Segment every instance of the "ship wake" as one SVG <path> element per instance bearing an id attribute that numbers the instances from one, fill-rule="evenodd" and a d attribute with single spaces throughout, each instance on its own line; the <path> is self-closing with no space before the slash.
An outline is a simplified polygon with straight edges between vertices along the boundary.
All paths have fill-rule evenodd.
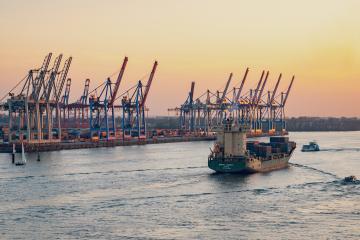
<path id="1" fill-rule="evenodd" d="M 305 169 L 306 169 L 318 172 L 319 173 L 331 176 L 337 179 L 341 179 L 341 178 L 337 176 L 337 175 L 330 172 L 325 171 L 320 169 L 305 165 L 301 164 L 293 163 L 289 163 L 289 165 L 302 168 Z"/>
<path id="2" fill-rule="evenodd" d="M 319 151 L 334 152 L 350 151 L 353 152 L 360 152 L 360 148 L 324 148 L 326 149 L 322 149 Z"/>

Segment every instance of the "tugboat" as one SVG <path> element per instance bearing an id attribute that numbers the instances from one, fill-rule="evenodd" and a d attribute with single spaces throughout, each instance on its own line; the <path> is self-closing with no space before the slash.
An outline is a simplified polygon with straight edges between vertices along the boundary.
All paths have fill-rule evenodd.
<path id="1" fill-rule="evenodd" d="M 309 142 L 309 144 L 305 145 L 302 146 L 302 150 L 300 151 L 305 152 L 309 152 L 320 151 L 320 147 L 319 146 L 316 142 L 317 141 L 311 141 L 313 142 Z"/>
<path id="2" fill-rule="evenodd" d="M 247 141 L 246 135 L 249 130 L 248 124 L 234 123 L 231 118 L 224 121 L 223 125 L 218 129 L 216 131 L 217 135 L 217 139 L 211 152 L 208 158 L 208 167 L 216 172 L 229 173 L 243 173 L 266 172 L 273 170 L 284 168 L 288 166 L 288 162 L 296 146 L 296 142 L 290 142 L 288 137 L 270 137 L 270 143 L 265 143 L 256 141 L 248 142 Z"/>

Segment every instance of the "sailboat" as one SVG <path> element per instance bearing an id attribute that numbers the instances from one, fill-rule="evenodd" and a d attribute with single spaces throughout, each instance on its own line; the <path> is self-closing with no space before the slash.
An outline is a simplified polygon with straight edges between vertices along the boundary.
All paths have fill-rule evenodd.
<path id="1" fill-rule="evenodd" d="M 24 149 L 24 146 L 22 142 L 22 156 L 21 160 L 17 160 L 15 161 L 15 165 L 25 165 L 27 160 L 26 157 Z"/>

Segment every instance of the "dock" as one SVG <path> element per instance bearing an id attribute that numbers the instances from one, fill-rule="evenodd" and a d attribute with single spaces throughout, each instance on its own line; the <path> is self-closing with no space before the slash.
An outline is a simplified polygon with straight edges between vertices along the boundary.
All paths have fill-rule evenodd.
<path id="1" fill-rule="evenodd" d="M 37 144 L 33 143 L 25 144 L 24 147 L 26 152 L 41 152 L 56 151 L 74 149 L 100 148 L 105 147 L 128 146 L 139 145 L 153 144 L 170 143 L 180 142 L 201 141 L 211 141 L 215 140 L 215 136 L 200 136 L 198 137 L 168 137 L 153 139 L 139 140 L 135 139 L 131 140 L 122 140 L 116 139 L 112 140 L 88 142 L 72 141 L 55 142 L 51 143 L 50 142 L 46 143 L 42 142 Z M 0 153 L 12 153 L 12 144 L 0 144 Z M 21 144 L 16 144 L 16 151 L 21 153 Z"/>

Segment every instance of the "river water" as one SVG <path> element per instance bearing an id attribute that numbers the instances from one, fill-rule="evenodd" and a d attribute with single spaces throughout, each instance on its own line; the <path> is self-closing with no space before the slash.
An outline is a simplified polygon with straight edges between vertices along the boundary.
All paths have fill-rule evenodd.
<path id="1" fill-rule="evenodd" d="M 360 239 L 360 184 L 345 184 L 341 179 L 346 176 L 353 175 L 360 177 L 360 132 L 315 132 L 310 133 L 290 133 L 291 139 L 297 142 L 298 146 L 291 160 L 292 164 L 286 169 L 260 174 L 245 175 L 215 174 L 207 167 L 207 156 L 212 142 L 194 142 L 108 148 L 75 150 L 67 150 L 41 154 L 41 162 L 36 161 L 36 154 L 28 155 L 28 164 L 24 166 L 13 166 L 9 154 L 0 154 L 0 239 L 181 239 Z M 323 151 L 310 153 L 300 153 L 301 145 L 313 139 L 317 140 Z"/>

